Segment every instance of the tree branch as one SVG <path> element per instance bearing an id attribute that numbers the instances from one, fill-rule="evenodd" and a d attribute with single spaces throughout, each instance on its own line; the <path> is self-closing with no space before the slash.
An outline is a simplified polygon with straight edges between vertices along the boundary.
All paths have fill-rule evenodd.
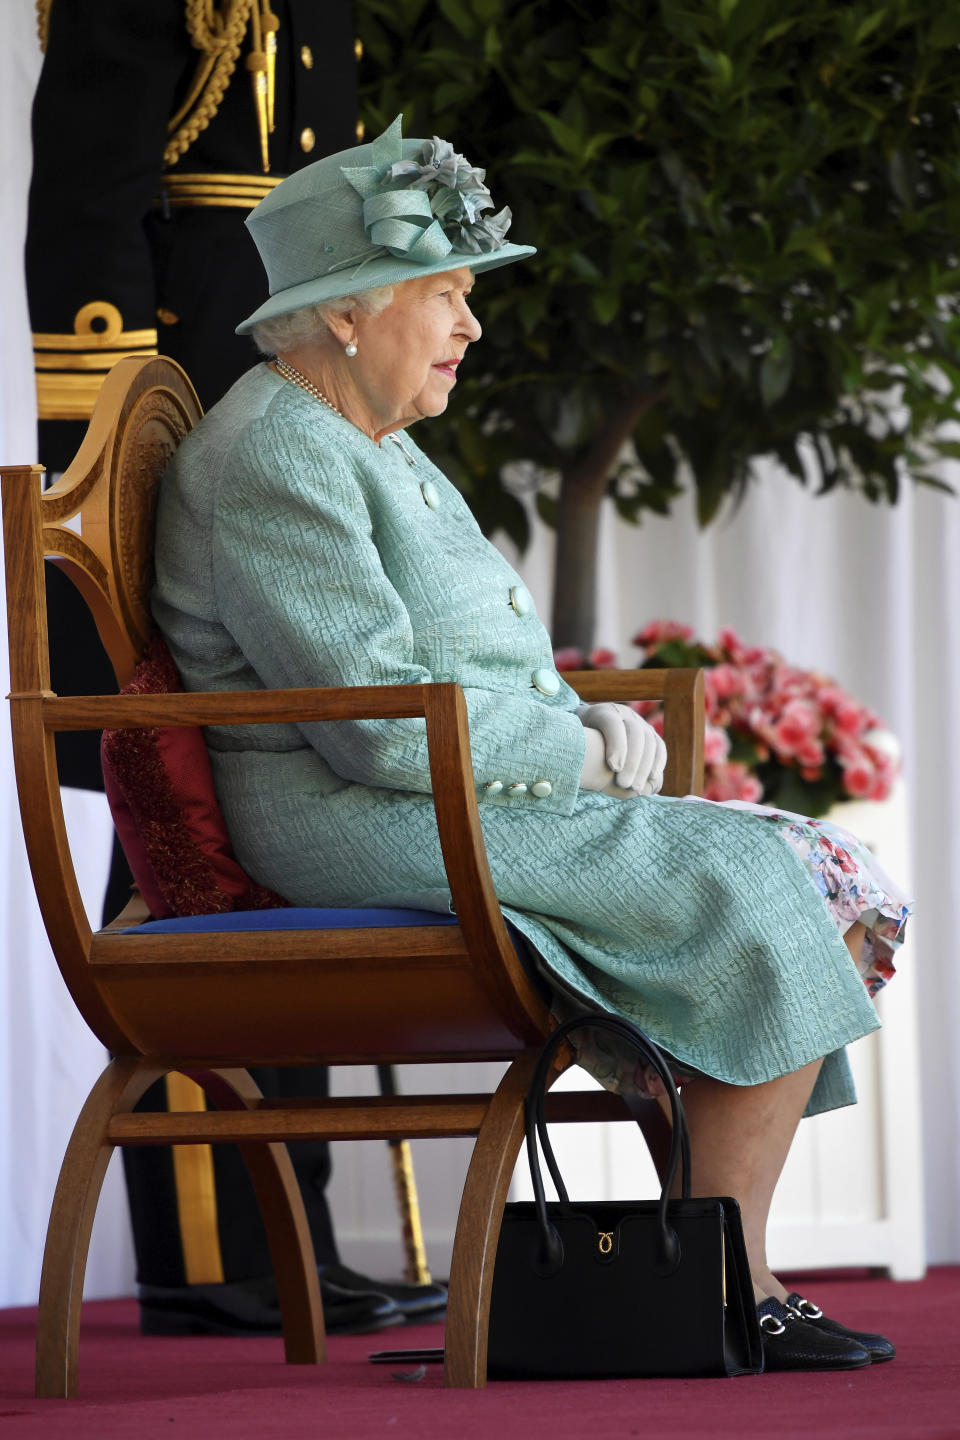
<path id="1" fill-rule="evenodd" d="M 611 469 L 622 447 L 630 437 L 643 414 L 663 399 L 666 393 L 666 385 L 654 391 L 634 392 L 627 397 L 604 425 L 591 446 L 564 474 L 564 487 L 576 493 L 584 503 L 599 503 L 605 493 Z"/>
<path id="2" fill-rule="evenodd" d="M 554 647 L 574 646 L 587 652 L 592 644 L 595 621 L 597 556 L 601 503 L 606 493 L 611 470 L 621 449 L 643 414 L 663 397 L 665 390 L 664 386 L 658 390 L 630 394 L 603 426 L 586 452 L 562 477 L 557 516 L 556 576 L 552 624 Z"/>

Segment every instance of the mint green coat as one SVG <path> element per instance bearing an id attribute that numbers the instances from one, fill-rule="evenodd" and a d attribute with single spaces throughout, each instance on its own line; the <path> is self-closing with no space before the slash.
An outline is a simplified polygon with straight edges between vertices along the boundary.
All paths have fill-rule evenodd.
<path id="1" fill-rule="evenodd" d="M 575 694 L 553 670 L 550 640 L 517 573 L 482 535 L 462 497 L 404 433 L 379 445 L 262 364 L 244 376 L 181 445 L 162 484 L 158 511 L 154 613 L 189 690 L 458 681 L 466 694 L 477 796 L 494 883 L 508 918 L 529 938 L 559 989 L 626 1014 L 684 1064 L 733 1083 L 758 1083 L 828 1054 L 810 1109 L 825 1109 L 854 1099 L 843 1047 L 879 1024 L 862 981 L 802 862 L 770 823 L 739 811 L 657 797 L 621 801 L 577 788 L 585 747 Z M 404 905 L 446 910 L 450 901 L 436 832 L 423 721 L 401 720 L 215 729 L 207 732 L 217 791 L 238 858 L 251 875 L 298 905 Z"/>

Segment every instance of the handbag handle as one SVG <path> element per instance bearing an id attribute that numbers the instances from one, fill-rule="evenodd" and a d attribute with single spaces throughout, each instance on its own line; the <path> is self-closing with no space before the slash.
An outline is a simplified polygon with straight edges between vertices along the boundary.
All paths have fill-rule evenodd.
<path id="1" fill-rule="evenodd" d="M 538 1135 L 547 1166 L 562 1204 L 569 1205 L 569 1199 L 548 1134 L 545 1115 L 546 1082 L 549 1065 L 560 1045 L 572 1031 L 585 1028 L 603 1029 L 627 1041 L 658 1074 L 670 1099 L 672 1122 L 671 1146 L 658 1207 L 660 1263 L 666 1271 L 673 1270 L 679 1262 L 679 1241 L 667 1218 L 667 1205 L 678 1167 L 682 1163 L 682 1199 L 690 1196 L 690 1143 L 685 1113 L 673 1078 L 662 1052 L 642 1031 L 625 1018 L 605 1012 L 584 1012 L 560 1024 L 547 1039 L 540 1054 L 525 1101 L 526 1145 L 541 1238 L 541 1262 L 552 1267 L 562 1262 L 562 1241 L 549 1220 L 536 1142 Z M 639 1124 L 639 1107 L 650 1102 L 628 1093 L 620 1095 Z"/>

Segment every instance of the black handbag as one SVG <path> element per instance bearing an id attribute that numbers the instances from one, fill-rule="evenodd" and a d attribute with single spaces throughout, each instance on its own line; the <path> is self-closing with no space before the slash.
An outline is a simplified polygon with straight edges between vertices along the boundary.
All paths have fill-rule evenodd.
<path id="1" fill-rule="evenodd" d="M 587 1013 L 560 1024 L 543 1047 L 526 1101 L 526 1140 L 535 1200 L 506 1205 L 494 1270 L 489 1330 L 488 1373 L 491 1378 L 592 1378 L 626 1376 L 708 1376 L 759 1373 L 763 1368 L 761 1340 L 738 1203 L 731 1198 L 690 1198 L 689 1138 L 682 1105 L 664 1056 L 643 1033 L 625 1019 L 603 1013 Z M 559 1045 L 578 1027 L 606 1029 L 632 1044 L 663 1079 L 672 1106 L 672 1143 L 666 1180 L 659 1201 L 569 1202 L 544 1123 L 547 1070 Z M 546 1202 L 536 1145 L 537 1136 L 560 1200 Z M 681 1199 L 667 1199 L 680 1161 L 683 1165 Z M 624 1097 L 633 1112 L 651 1101 Z"/>

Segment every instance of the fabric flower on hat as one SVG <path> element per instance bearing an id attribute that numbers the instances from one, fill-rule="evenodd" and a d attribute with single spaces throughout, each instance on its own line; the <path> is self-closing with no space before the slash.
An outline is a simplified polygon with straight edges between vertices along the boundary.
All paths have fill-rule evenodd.
<path id="1" fill-rule="evenodd" d="M 450 143 L 435 136 L 430 140 L 425 142 L 417 157 L 395 163 L 391 168 L 390 179 L 408 184 L 413 188 L 430 191 L 437 196 L 433 209 L 435 215 L 440 216 L 459 205 L 467 219 L 473 221 L 482 210 L 493 208 L 490 192 L 485 183 L 485 171 L 469 165 L 463 156 L 455 152 Z M 442 187 L 447 193 L 435 189 L 431 191 L 431 187 Z"/>
<path id="2" fill-rule="evenodd" d="M 448 142 L 436 137 L 423 143 L 416 157 L 402 158 L 401 115 L 371 145 L 373 164 L 363 167 L 342 167 L 344 178 L 363 197 L 363 224 L 372 241 L 397 256 L 428 265 L 451 253 L 476 254 L 493 252 L 501 246 L 513 217 L 508 206 L 492 217 L 483 213 L 494 208 L 483 170 L 470 165 Z"/>
<path id="3" fill-rule="evenodd" d="M 493 209 L 493 200 L 485 181 L 485 170 L 472 166 L 446 141 L 435 136 L 423 145 L 417 157 L 393 164 L 390 178 L 409 184 L 411 188 L 426 190 L 430 199 L 432 212 L 438 219 L 456 251 L 480 253 L 499 248 L 511 223 L 512 213 L 508 206 L 494 216 L 484 216 L 482 212 Z"/>
<path id="4" fill-rule="evenodd" d="M 496 215 L 483 217 L 472 223 L 454 222 L 445 223 L 446 234 L 451 235 L 454 251 L 476 254 L 489 252 L 499 249 L 503 242 L 512 220 L 512 213 L 509 207 L 505 207 Z"/>

